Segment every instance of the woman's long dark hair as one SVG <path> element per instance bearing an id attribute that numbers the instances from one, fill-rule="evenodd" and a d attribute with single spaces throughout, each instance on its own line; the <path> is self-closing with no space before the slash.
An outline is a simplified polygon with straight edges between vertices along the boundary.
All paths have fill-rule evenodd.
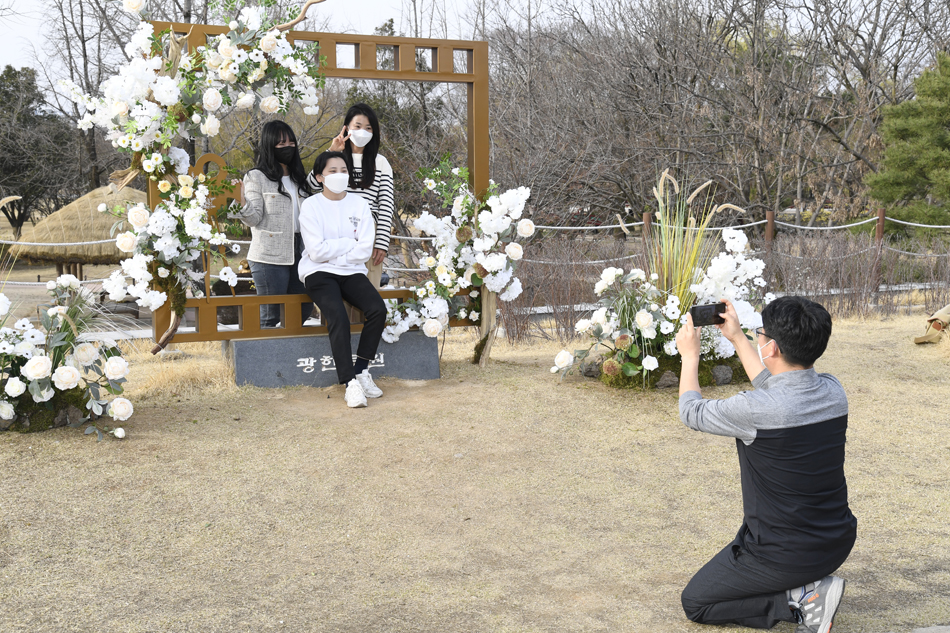
<path id="1" fill-rule="evenodd" d="M 290 197 L 283 187 L 282 178 L 284 174 L 282 166 L 278 161 L 275 154 L 276 145 L 286 139 L 294 142 L 296 147 L 297 139 L 292 129 L 286 122 L 275 120 L 265 124 L 262 129 L 256 169 L 260 171 L 269 179 L 278 183 L 278 192 L 285 196 Z M 312 193 L 307 181 L 306 173 L 297 147 L 294 157 L 288 166 L 289 176 L 297 187 L 298 195 L 305 197 Z"/>
<path id="2" fill-rule="evenodd" d="M 357 182 L 351 174 L 351 183 L 355 188 L 366 189 L 371 188 L 374 182 L 376 173 L 376 160 L 380 144 L 380 131 L 378 119 L 373 109 L 365 103 L 357 103 L 349 108 L 344 119 L 344 125 L 348 126 L 354 117 L 360 115 L 366 116 L 373 131 L 373 137 L 363 149 L 362 169 L 360 178 Z M 348 163 L 352 164 L 352 146 L 351 141 L 347 140 L 343 151 L 350 159 Z"/>

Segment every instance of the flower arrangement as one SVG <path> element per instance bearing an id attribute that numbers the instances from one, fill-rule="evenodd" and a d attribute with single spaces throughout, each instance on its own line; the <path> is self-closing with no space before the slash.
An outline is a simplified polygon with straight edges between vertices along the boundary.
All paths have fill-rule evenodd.
<path id="1" fill-rule="evenodd" d="M 775 297 L 770 293 L 762 295 L 764 262 L 747 254 L 747 237 L 740 231 L 726 228 L 722 233 L 724 251 L 715 256 L 705 270 L 694 270 L 691 275 L 695 282 L 682 289 L 689 293 L 691 304 L 685 304 L 677 293 L 659 288 L 660 275 L 655 272 L 648 274 L 636 268 L 625 274 L 621 268 L 606 268 L 594 288 L 602 304 L 590 317 L 576 322 L 575 331 L 588 339 L 588 346 L 571 352 L 563 349 L 556 357 L 551 372 L 564 375 L 573 369 L 575 362 L 585 360 L 593 350 L 604 348 L 603 375 L 613 378 L 641 376 L 644 385 L 649 382 L 648 375 L 661 367 L 662 361 L 677 356 L 675 336 L 691 305 L 717 302 L 725 298 L 733 302 L 743 329 L 750 330 L 762 325 L 761 317 L 752 303 L 768 303 Z M 727 359 L 735 355 L 735 347 L 715 328 L 703 328 L 701 334 L 703 359 Z"/>
<path id="2" fill-rule="evenodd" d="M 281 25 L 267 20 L 261 7 L 246 7 L 229 26 L 229 32 L 192 52 L 183 49 L 184 40 L 167 31 L 156 34 L 152 24 L 143 20 L 124 49 L 129 61 L 100 86 L 102 97 L 91 97 L 69 80 L 59 82 L 71 99 L 87 111 L 78 124 L 81 129 L 90 129 L 95 125 L 105 130 L 105 136 L 119 151 L 131 155 L 130 168 L 112 175 L 121 188 L 142 171 L 157 179 L 165 175 L 186 173 L 189 161 L 187 153 L 170 145 L 178 138 L 215 137 L 220 131 L 220 114 L 228 110 L 250 110 L 256 108 L 266 115 L 285 111 L 292 100 L 301 103 L 306 114 L 317 114 L 317 89 L 324 85 L 316 46 L 293 46 L 283 33 L 303 18 Z M 125 10 L 140 14 L 145 4 L 140 0 L 124 0 Z"/>
<path id="3" fill-rule="evenodd" d="M 106 398 L 106 394 L 120 396 L 130 368 L 114 341 L 91 342 L 84 337 L 100 317 L 94 309 L 91 295 L 73 275 L 64 275 L 46 285 L 53 301 L 38 308 L 40 329 L 28 318 L 18 319 L 11 328 L 6 325 L 11 303 L 4 294 L 0 295 L 0 418 L 4 421 L 3 428 L 10 428 L 19 415 L 20 421 L 29 420 L 23 430 L 36 431 L 51 427 L 56 410 L 72 405 L 80 411 L 86 410 L 90 415 L 70 421 L 70 425 L 77 427 L 105 413 L 117 421 L 127 420 L 133 412 L 132 402 L 122 397 Z M 102 427 L 92 424 L 85 432 L 98 434 L 100 441 L 106 432 L 120 439 L 126 435 L 122 428 Z"/>
<path id="4" fill-rule="evenodd" d="M 511 301 L 522 293 L 521 281 L 514 275 L 516 264 L 523 256 L 523 247 L 514 240 L 532 236 L 535 229 L 533 221 L 521 217 L 531 190 L 522 186 L 499 194 L 495 183 L 491 183 L 484 202 L 475 197 L 468 187 L 468 171 L 444 161 L 436 168 L 422 172 L 426 188 L 436 194 L 442 202 L 442 207 L 452 211 L 440 218 L 426 211 L 413 222 L 414 227 L 434 238 L 435 255 L 419 252 L 421 265 L 429 271 L 430 279 L 413 289 L 415 298 L 390 307 L 383 339 L 391 343 L 397 341 L 400 335 L 412 327 L 421 327 L 426 336 L 435 337 L 447 326 L 450 316 L 478 323 L 481 317 L 481 288 L 498 294 L 502 301 Z M 458 295 L 461 290 L 471 288 L 468 302 Z"/>
<path id="5" fill-rule="evenodd" d="M 169 178 L 162 180 L 158 187 L 161 202 L 151 212 L 142 204 L 112 209 L 112 213 L 123 218 L 116 223 L 115 228 L 127 222 L 132 227 L 116 236 L 116 245 L 121 251 L 132 254 L 102 285 L 112 301 L 121 301 L 128 295 L 134 297 L 139 305 L 155 311 L 171 296 L 171 307 L 178 314 L 182 313 L 188 290 L 196 297 L 203 297 L 203 274 L 194 272 L 192 263 L 202 257 L 206 265 L 213 259 L 221 256 L 216 247 L 231 243 L 217 227 L 216 216 L 209 211 L 217 186 L 200 173 L 195 179 L 186 174 L 179 174 L 173 186 Z M 233 287 L 237 282 L 236 273 L 227 265 L 220 271 L 220 277 Z"/>

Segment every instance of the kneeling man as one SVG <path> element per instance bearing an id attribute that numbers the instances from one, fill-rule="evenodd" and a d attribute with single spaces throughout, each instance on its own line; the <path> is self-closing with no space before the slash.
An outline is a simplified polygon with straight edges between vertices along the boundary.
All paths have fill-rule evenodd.
<path id="1" fill-rule="evenodd" d="M 766 629 L 781 621 L 798 622 L 797 633 L 829 633 L 842 596 L 845 581 L 831 574 L 846 560 L 855 542 L 857 521 L 849 509 L 844 468 L 848 405 L 842 385 L 832 375 L 817 373 L 812 366 L 825 350 L 832 330 L 831 316 L 821 305 L 800 297 L 782 297 L 767 305 L 762 314 L 763 327 L 756 329 L 757 345 L 748 340 L 741 329 L 734 307 L 726 300 L 725 324 L 717 326 L 733 345 L 755 389 L 723 400 L 703 400 L 698 381 L 700 334 L 689 318 L 675 339 L 682 358 L 679 405 L 682 422 L 696 431 L 737 438 L 744 516 L 736 538 L 695 574 L 683 592 L 681 601 L 688 618 L 700 624 L 733 624 Z"/>

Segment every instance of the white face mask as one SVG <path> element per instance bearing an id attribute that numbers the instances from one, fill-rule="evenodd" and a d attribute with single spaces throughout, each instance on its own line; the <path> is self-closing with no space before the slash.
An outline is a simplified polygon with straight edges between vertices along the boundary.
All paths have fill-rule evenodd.
<path id="1" fill-rule="evenodd" d="M 770 340 L 769 342 L 762 346 L 757 346 L 758 355 L 763 365 L 764 365 L 764 360 L 768 358 L 770 358 L 774 355 L 766 356 L 768 357 L 763 357 L 762 353 L 762 349 L 770 344 L 774 342 L 774 340 Z"/>
<path id="2" fill-rule="evenodd" d="M 357 147 L 361 148 L 367 145 L 373 138 L 373 133 L 362 129 L 355 129 L 349 131 L 349 140 Z"/>
<path id="3" fill-rule="evenodd" d="M 341 193 L 346 190 L 349 182 L 349 175 L 345 173 L 335 173 L 324 176 L 324 184 L 327 189 L 334 193 Z"/>

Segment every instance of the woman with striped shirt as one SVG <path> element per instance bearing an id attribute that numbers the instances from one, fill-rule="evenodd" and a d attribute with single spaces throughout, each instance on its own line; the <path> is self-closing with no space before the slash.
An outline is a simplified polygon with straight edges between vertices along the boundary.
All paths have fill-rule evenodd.
<path id="1" fill-rule="evenodd" d="M 366 265 L 368 270 L 367 276 L 375 288 L 379 288 L 382 271 L 382 264 L 388 250 L 394 214 L 394 194 L 393 171 L 389 161 L 378 153 L 380 142 L 380 134 L 377 116 L 371 107 L 363 103 L 358 103 L 349 108 L 346 114 L 342 131 L 332 141 L 328 151 L 343 152 L 351 161 L 353 169 L 347 191 L 362 197 L 369 205 L 376 225 L 373 253 Z M 322 191 L 322 186 L 316 179 L 316 173 L 310 172 L 308 183 L 318 192 Z"/>

